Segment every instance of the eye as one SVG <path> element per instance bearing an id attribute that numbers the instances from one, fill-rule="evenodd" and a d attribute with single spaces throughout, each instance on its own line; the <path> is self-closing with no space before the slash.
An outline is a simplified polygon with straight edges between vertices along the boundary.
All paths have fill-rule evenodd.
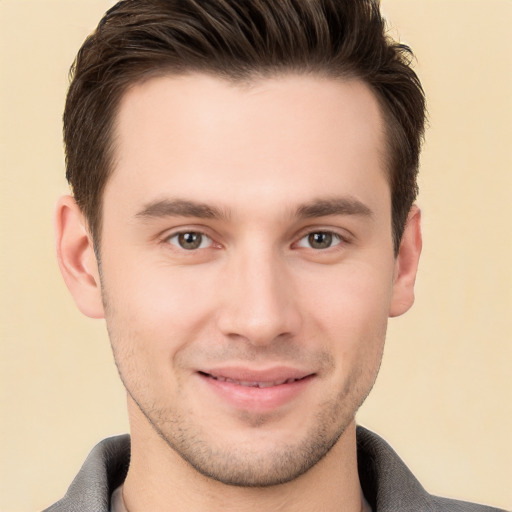
<path id="1" fill-rule="evenodd" d="M 334 246 L 339 245 L 343 240 L 340 236 L 334 233 L 326 231 L 319 231 L 310 233 L 299 240 L 298 245 L 299 247 L 303 247 L 310 248 L 317 250 L 327 249 Z"/>
<path id="2" fill-rule="evenodd" d="M 208 247 L 212 245 L 212 241 L 209 237 L 204 234 L 199 232 L 190 231 L 188 232 L 183 232 L 177 233 L 168 238 L 167 241 L 172 244 L 182 249 L 189 250 L 193 250 L 200 249 Z"/>

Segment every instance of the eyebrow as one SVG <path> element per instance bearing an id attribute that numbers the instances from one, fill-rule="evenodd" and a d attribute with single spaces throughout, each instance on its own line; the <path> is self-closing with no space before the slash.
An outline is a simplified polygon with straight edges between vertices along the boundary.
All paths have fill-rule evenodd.
<path id="1" fill-rule="evenodd" d="M 205 203 L 182 199 L 164 199 L 151 202 L 135 215 L 136 218 L 146 219 L 172 217 L 192 217 L 217 220 L 218 219 L 225 220 L 229 218 L 229 211 L 225 209 L 221 209 Z M 301 205 L 296 209 L 295 216 L 304 219 L 335 215 L 349 215 L 372 216 L 373 212 L 363 202 L 351 197 L 337 198 L 317 199 L 305 204 Z"/>
<path id="2" fill-rule="evenodd" d="M 164 199 L 151 202 L 135 215 L 138 218 L 146 219 L 170 217 L 174 216 L 203 218 L 208 219 L 226 219 L 228 216 L 227 212 L 205 203 L 180 199 Z"/>
<path id="3" fill-rule="evenodd" d="M 296 212 L 296 216 L 300 218 L 311 218 L 335 215 L 356 215 L 369 217 L 373 216 L 372 210 L 362 202 L 352 197 L 348 197 L 344 198 L 339 198 L 319 199 L 303 205 L 299 206 Z"/>

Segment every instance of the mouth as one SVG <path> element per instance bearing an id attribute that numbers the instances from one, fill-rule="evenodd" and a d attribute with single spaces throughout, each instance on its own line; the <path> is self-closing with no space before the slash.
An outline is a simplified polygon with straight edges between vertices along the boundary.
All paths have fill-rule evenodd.
<path id="1" fill-rule="evenodd" d="M 305 393 L 317 374 L 289 368 L 277 368 L 261 371 L 237 368 L 223 368 L 212 370 L 200 370 L 197 374 L 208 390 L 213 393 L 212 398 L 219 399 L 225 404 L 236 409 L 260 413 L 267 413 L 292 403 Z"/>
<path id="2" fill-rule="evenodd" d="M 249 387 L 266 388 L 284 385 L 285 384 L 290 384 L 307 378 L 311 376 L 311 374 L 303 377 L 295 378 L 292 377 L 278 380 L 264 381 L 243 380 L 239 380 L 227 377 L 221 375 L 217 375 L 209 374 L 205 372 L 199 371 L 198 373 L 203 376 L 209 378 L 213 379 L 217 381 L 222 382 L 232 383 L 240 386 Z"/>

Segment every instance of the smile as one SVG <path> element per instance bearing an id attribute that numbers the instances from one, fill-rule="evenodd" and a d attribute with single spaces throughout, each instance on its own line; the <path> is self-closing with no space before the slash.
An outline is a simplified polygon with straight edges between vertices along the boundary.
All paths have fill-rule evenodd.
<path id="1" fill-rule="evenodd" d="M 204 375 L 218 381 L 231 383 L 242 386 L 249 387 L 267 388 L 271 387 L 278 386 L 285 384 L 290 384 L 297 381 L 301 380 L 307 377 L 297 378 L 289 378 L 280 380 L 272 381 L 243 381 L 221 376 L 216 376 L 199 372 Z"/>
<path id="2" fill-rule="evenodd" d="M 276 368 L 269 370 L 259 371 L 238 368 L 225 368 L 213 370 L 204 370 L 196 372 L 206 389 L 210 393 L 213 400 L 219 400 L 230 408 L 258 413 L 268 413 L 296 401 L 315 381 L 316 374 L 288 368 Z"/>

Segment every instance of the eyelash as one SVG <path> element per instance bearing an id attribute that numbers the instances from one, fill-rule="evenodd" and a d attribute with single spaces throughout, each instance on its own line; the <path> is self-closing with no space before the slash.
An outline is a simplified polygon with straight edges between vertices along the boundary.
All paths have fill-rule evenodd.
<path id="1" fill-rule="evenodd" d="M 318 251 L 323 251 L 334 248 L 337 248 L 337 246 L 347 243 L 347 239 L 335 232 L 327 230 L 314 230 L 316 231 L 311 231 L 302 236 L 296 244 L 300 247 L 309 248 Z M 311 243 L 313 242 L 312 237 L 316 237 L 314 236 L 319 235 L 327 237 L 328 246 L 323 248 L 319 248 L 311 247 Z M 308 246 L 302 245 L 303 240 L 307 240 L 309 244 Z"/>
<path id="2" fill-rule="evenodd" d="M 348 244 L 349 240 L 345 237 L 333 231 L 319 229 L 306 232 L 293 245 L 303 248 L 321 252 L 331 249 L 339 249 L 338 246 Z M 192 230 L 185 230 L 173 233 L 165 238 L 163 242 L 173 245 L 182 251 L 192 252 L 214 246 L 221 247 L 220 244 L 216 244 L 212 238 L 200 230 Z M 311 247 L 312 238 L 318 235 L 327 236 L 328 247 L 319 248 Z M 195 235 L 200 237 L 200 241 L 194 240 L 190 240 L 192 247 L 188 248 L 184 247 L 180 242 L 180 237 L 184 237 L 187 235 Z M 307 240 L 308 245 L 303 245 L 303 240 Z M 198 243 L 198 247 L 194 247 L 194 243 Z M 171 241 L 176 238 L 176 243 Z M 208 246 L 204 246 L 205 240 Z"/>
<path id="3" fill-rule="evenodd" d="M 211 237 L 200 231 L 196 230 L 187 230 L 174 233 L 164 239 L 164 242 L 174 245 L 180 249 L 183 250 L 192 252 L 197 250 L 207 248 L 202 246 L 206 238 L 211 243 L 208 245 L 213 245 L 214 243 Z M 198 247 L 184 248 L 180 243 L 180 237 L 184 237 L 187 235 L 198 235 L 200 238 L 200 242 Z M 171 242 L 175 238 L 177 243 Z M 193 244 L 193 241 L 190 242 Z"/>

